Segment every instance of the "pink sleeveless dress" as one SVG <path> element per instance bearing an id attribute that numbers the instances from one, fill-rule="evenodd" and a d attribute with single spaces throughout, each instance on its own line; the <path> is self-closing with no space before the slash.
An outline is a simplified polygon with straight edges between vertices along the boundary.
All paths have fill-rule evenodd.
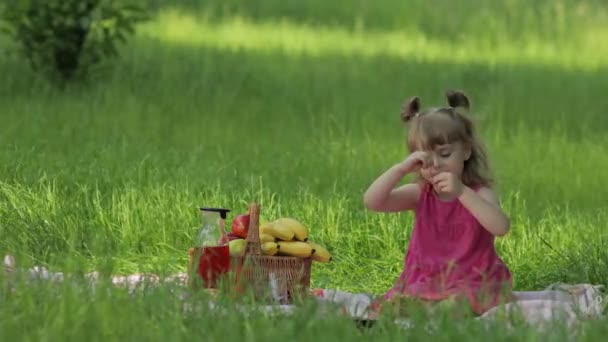
<path id="1" fill-rule="evenodd" d="M 474 313 L 480 314 L 503 301 L 508 301 L 511 293 L 511 275 L 507 267 L 497 254 L 494 247 L 494 238 L 458 200 L 448 201 L 440 200 L 430 184 L 425 184 L 422 188 L 415 214 L 415 220 L 411 238 L 405 258 L 405 267 L 396 283 L 384 296 L 387 300 L 397 295 L 416 297 L 424 300 L 437 301 L 453 297 L 468 300 Z"/>

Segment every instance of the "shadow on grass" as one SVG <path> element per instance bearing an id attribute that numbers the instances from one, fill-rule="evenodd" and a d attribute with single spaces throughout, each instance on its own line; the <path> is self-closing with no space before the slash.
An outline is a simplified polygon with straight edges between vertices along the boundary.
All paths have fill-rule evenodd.
<path id="1" fill-rule="evenodd" d="M 420 95 L 424 105 L 443 104 L 443 90 L 455 88 L 464 89 L 472 97 L 474 114 L 483 126 L 500 127 L 511 132 L 521 124 L 532 130 L 546 131 L 560 127 L 568 138 L 576 139 L 603 135 L 608 125 L 605 114 L 608 110 L 605 90 L 608 85 L 608 68 L 593 71 L 567 70 L 558 67 L 535 65 L 503 65 L 427 62 L 381 55 L 372 57 L 354 55 L 326 54 L 319 56 L 288 54 L 278 51 L 260 52 L 242 49 L 218 49 L 144 38 L 140 38 L 124 51 L 122 58 L 110 62 L 99 71 L 89 86 L 75 85 L 69 92 L 88 91 L 125 93 L 154 102 L 163 102 L 170 94 L 188 100 L 188 104 L 206 104 L 206 110 L 218 103 L 222 103 L 224 111 L 238 111 L 242 104 L 276 112 L 278 108 L 287 109 L 298 123 L 308 122 L 317 115 L 328 112 L 346 124 L 352 120 L 369 120 L 382 126 L 398 124 L 398 111 L 402 101 L 413 95 Z M 45 87 L 45 83 L 37 78 L 17 56 L 0 58 L 0 70 L 5 78 L 0 87 L 0 101 L 10 105 L 10 99 L 34 95 Z M 241 119 L 243 114 L 233 113 L 233 117 Z M 50 96 L 55 96 L 52 89 L 48 89 Z M 287 114 L 278 114 L 281 119 Z M 368 118 L 360 117 L 365 112 Z"/>

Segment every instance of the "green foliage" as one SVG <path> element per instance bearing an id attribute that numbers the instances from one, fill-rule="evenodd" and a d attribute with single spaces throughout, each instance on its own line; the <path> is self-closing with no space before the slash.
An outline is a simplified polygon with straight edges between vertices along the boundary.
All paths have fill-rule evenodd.
<path id="1" fill-rule="evenodd" d="M 6 3 L 1 10 L 4 31 L 10 34 L 18 44 L 21 51 L 34 69 L 67 80 L 80 74 L 84 75 L 90 68 L 107 58 L 118 55 L 118 43 L 125 43 L 128 36 L 134 34 L 135 25 L 147 17 L 143 8 L 124 1 L 112 0 L 21 0 Z"/>

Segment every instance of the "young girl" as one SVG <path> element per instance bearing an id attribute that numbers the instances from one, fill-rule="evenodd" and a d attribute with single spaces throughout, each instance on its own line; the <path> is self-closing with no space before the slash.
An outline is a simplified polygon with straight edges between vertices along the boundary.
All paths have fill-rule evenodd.
<path id="1" fill-rule="evenodd" d="M 495 251 L 494 242 L 496 236 L 504 236 L 509 230 L 510 220 L 501 209 L 497 196 L 493 190 L 485 152 L 475 132 L 472 121 L 465 115 L 469 108 L 469 99 L 461 92 L 449 91 L 447 97 L 449 107 L 433 108 L 420 112 L 420 98 L 414 97 L 405 105 L 401 114 L 402 120 L 409 126 L 407 144 L 411 153 L 405 160 L 394 165 L 372 183 L 364 196 L 364 205 L 371 210 L 382 212 L 415 211 L 414 226 L 404 262 L 404 270 L 392 288 L 383 296 L 385 300 L 391 301 L 402 297 L 419 299 L 428 303 L 437 303 L 446 299 L 465 300 L 475 314 L 480 314 L 504 301 L 510 301 L 511 277 L 509 270 Z M 394 188 L 405 175 L 416 173 L 413 183 Z"/>

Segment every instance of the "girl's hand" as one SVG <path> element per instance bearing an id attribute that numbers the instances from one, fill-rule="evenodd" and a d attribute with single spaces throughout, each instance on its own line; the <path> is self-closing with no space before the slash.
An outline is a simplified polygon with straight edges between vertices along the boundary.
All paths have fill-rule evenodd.
<path id="1" fill-rule="evenodd" d="M 421 168 L 425 168 L 429 165 L 430 161 L 428 153 L 421 151 L 416 151 L 411 154 L 400 164 L 401 168 L 405 173 L 409 173 L 417 171 Z"/>
<path id="2" fill-rule="evenodd" d="M 455 198 L 460 196 L 464 190 L 464 185 L 459 177 L 452 173 L 447 172 L 443 172 L 434 176 L 432 180 L 433 185 L 437 191 L 445 194 Z"/>

